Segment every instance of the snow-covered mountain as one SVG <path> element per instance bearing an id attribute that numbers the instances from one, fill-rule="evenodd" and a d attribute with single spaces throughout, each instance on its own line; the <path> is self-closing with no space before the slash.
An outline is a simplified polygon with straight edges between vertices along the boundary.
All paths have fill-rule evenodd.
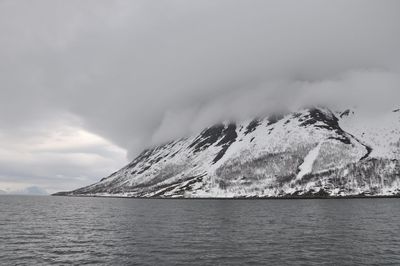
<path id="1" fill-rule="evenodd" d="M 394 110 L 386 114 L 374 117 L 362 115 L 353 110 L 334 112 L 326 108 L 314 107 L 300 110 L 296 112 L 276 115 L 237 123 L 226 123 L 215 125 L 194 136 L 181 139 L 143 151 L 137 158 L 120 170 L 92 185 L 69 192 L 57 193 L 62 195 L 113 196 L 136 197 L 276 197 L 374 196 L 400 195 L 400 110 Z"/>

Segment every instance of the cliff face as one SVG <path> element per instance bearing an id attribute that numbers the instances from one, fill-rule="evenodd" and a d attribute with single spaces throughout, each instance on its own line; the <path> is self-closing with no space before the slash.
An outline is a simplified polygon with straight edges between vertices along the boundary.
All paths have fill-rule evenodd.
<path id="1" fill-rule="evenodd" d="M 400 191 L 400 112 L 394 111 L 380 117 L 367 119 L 358 115 L 356 111 L 333 112 L 325 108 L 308 108 L 297 112 L 271 116 L 238 123 L 228 123 L 216 125 L 206 129 L 198 135 L 178 140 L 144 151 L 128 165 L 120 170 L 92 185 L 69 192 L 59 193 L 65 195 L 148 197 L 276 197 L 299 196 L 339 196 L 372 195 L 381 196 L 398 195 Z"/>

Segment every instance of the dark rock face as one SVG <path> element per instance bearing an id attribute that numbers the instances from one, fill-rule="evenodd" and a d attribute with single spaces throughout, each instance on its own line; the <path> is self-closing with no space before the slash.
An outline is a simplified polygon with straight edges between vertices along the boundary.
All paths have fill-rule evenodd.
<path id="1" fill-rule="evenodd" d="M 195 140 L 189 147 L 194 149 L 193 152 L 196 153 L 201 151 L 209 147 L 220 139 L 224 131 L 224 125 L 220 124 L 211 127 L 203 131 Z"/>
<path id="2" fill-rule="evenodd" d="M 349 116 L 350 112 L 350 109 L 348 109 L 346 110 L 340 114 L 340 118 L 342 118 L 348 116 Z"/>
<path id="3" fill-rule="evenodd" d="M 224 130 L 222 139 L 217 143 L 217 146 L 221 146 L 222 148 L 213 161 L 214 164 L 223 157 L 225 153 L 231 144 L 235 142 L 237 137 L 236 129 L 236 125 L 234 124 L 229 124 L 225 130 Z"/>
<path id="4" fill-rule="evenodd" d="M 338 122 L 338 118 L 332 114 L 328 115 L 320 110 L 315 108 L 309 110 L 309 114 L 305 116 L 305 120 L 304 121 L 300 126 L 306 127 L 312 125 L 313 125 L 318 128 L 322 128 L 334 131 L 342 135 L 343 131 L 340 127 Z"/>
<path id="5" fill-rule="evenodd" d="M 212 163 L 215 163 L 222 158 L 229 146 L 236 141 L 237 136 L 236 129 L 236 124 L 231 123 L 226 126 L 222 125 L 223 124 L 216 125 L 205 130 L 189 145 L 189 148 L 193 149 L 193 153 L 197 153 L 202 151 L 206 149 L 214 144 L 219 147 L 221 147 L 221 149 L 215 157 Z"/>
<path id="6" fill-rule="evenodd" d="M 247 135 L 252 132 L 261 124 L 259 119 L 255 119 L 253 120 L 247 125 L 246 130 L 244 134 Z"/>
<path id="7" fill-rule="evenodd" d="M 281 113 L 279 114 L 274 114 L 268 117 L 268 123 L 267 125 L 269 126 L 274 124 L 281 120 L 284 116 L 285 115 Z"/>

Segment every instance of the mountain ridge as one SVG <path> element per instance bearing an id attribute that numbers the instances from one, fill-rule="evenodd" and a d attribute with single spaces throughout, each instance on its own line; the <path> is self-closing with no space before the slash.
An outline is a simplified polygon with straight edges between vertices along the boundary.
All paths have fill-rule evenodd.
<path id="1" fill-rule="evenodd" d="M 323 107 L 308 107 L 300 110 L 236 123 L 232 122 L 221 123 L 205 129 L 199 134 L 177 140 L 145 150 L 125 167 L 92 185 L 69 192 L 56 193 L 56 195 L 79 196 L 97 196 L 183 198 L 264 198 L 315 197 L 400 196 L 400 117 L 398 112 L 392 112 L 384 119 L 379 119 L 382 125 L 375 121 L 363 121 L 354 110 L 349 109 L 342 112 L 335 112 Z"/>

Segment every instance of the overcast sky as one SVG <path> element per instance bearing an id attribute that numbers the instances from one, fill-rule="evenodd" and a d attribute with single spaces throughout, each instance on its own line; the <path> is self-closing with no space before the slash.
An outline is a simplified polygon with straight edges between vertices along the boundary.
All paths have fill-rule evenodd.
<path id="1" fill-rule="evenodd" d="M 145 147 L 195 132 L 208 125 L 225 119 L 241 119 L 270 112 L 278 106 L 293 108 L 310 103 L 319 103 L 347 106 L 357 105 L 373 111 L 398 106 L 400 95 L 400 1 L 394 0 L 333 0 L 279 0 L 275 1 L 261 0 L 151 0 L 104 1 L 100 0 L 0 0 L 0 191 L 22 191 L 34 185 L 50 192 L 72 189 L 95 182 L 124 165 Z"/>

